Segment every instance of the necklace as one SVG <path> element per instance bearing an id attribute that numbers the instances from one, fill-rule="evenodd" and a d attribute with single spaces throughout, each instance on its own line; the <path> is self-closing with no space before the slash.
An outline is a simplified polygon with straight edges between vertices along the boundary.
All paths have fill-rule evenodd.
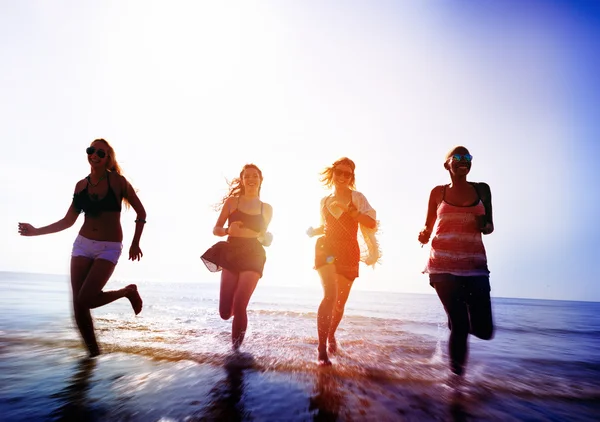
<path id="1" fill-rule="evenodd" d="M 91 175 L 88 175 L 86 179 L 87 179 L 88 184 L 92 187 L 97 187 L 100 182 L 106 178 L 106 172 L 102 177 L 101 176 L 95 184 L 91 182 Z"/>

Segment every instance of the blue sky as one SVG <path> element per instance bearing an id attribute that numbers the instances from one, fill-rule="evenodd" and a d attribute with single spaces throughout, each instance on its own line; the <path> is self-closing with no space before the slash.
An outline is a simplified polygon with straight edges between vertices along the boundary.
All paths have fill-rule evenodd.
<path id="1" fill-rule="evenodd" d="M 471 179 L 491 184 L 497 232 L 485 237 L 494 296 L 599 301 L 600 291 L 591 264 L 600 257 L 596 220 L 600 194 L 596 161 L 600 151 L 596 112 L 599 108 L 600 8 L 595 2 L 540 1 L 430 2 L 211 2 L 105 1 L 28 1 L 3 3 L 0 18 L 0 106 L 3 153 L 0 157 L 0 270 L 67 273 L 71 246 L 83 219 L 67 232 L 36 238 L 19 238 L 16 228 L 19 220 L 42 226 L 60 219 L 67 210 L 75 183 L 89 172 L 84 150 L 92 139 L 103 136 L 113 144 L 126 175 L 137 188 L 149 214 L 142 242 L 142 262 L 120 261 L 114 279 L 219 281 L 202 266 L 198 256 L 216 240 L 211 230 L 218 215 L 210 208 L 225 191 L 224 177 L 232 178 L 247 161 L 257 163 L 264 172 L 263 199 L 274 206 L 273 239 L 262 284 L 319 286 L 312 262 L 314 241 L 304 235 L 307 226 L 318 224 L 318 199 L 326 193 L 318 183 L 318 171 L 343 155 L 357 163 L 357 186 L 377 209 L 382 229 L 383 264 L 374 270 L 364 267 L 355 288 L 433 293 L 421 271 L 428 253 L 415 240 L 424 220 L 429 190 L 449 180 L 441 164 L 446 151 L 458 143 L 467 146 L 475 157 Z M 132 236 L 134 214 L 123 213 L 126 249 Z"/>

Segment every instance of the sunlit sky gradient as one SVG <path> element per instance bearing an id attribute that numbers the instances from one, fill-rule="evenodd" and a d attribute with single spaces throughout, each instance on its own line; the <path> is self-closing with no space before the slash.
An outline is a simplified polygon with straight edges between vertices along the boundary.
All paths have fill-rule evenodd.
<path id="1" fill-rule="evenodd" d="M 326 193 L 318 181 L 319 170 L 344 155 L 357 163 L 357 187 L 378 211 L 384 262 L 374 270 L 363 266 L 355 289 L 433 293 L 422 271 L 428 252 L 417 241 L 432 186 L 450 181 L 441 161 L 451 146 L 464 143 L 475 157 L 470 180 L 488 182 L 492 188 L 496 233 L 485 237 L 494 296 L 600 301 L 600 289 L 593 263 L 600 259 L 598 212 L 600 193 L 598 186 L 600 83 L 600 7 L 598 2 L 550 1 L 423 2 L 419 1 L 241 1 L 237 2 L 125 1 L 24 1 L 0 3 L 0 103 L 2 150 L 0 157 L 0 270 L 67 273 L 72 243 L 84 217 L 64 233 L 25 239 L 17 235 L 17 221 L 29 222 L 39 227 L 60 219 L 68 209 L 75 183 L 90 172 L 84 149 L 94 138 L 103 137 L 112 142 L 127 177 L 136 187 L 149 215 L 142 241 L 143 261 L 134 263 L 123 257 L 114 274 L 115 279 L 218 282 L 220 276 L 207 271 L 198 256 L 217 240 L 211 233 L 218 214 L 210 207 L 226 192 L 225 178 L 233 178 L 245 163 L 256 162 L 265 175 L 261 198 L 275 207 L 270 231 L 275 235 L 261 284 L 320 286 L 313 267 L 314 240 L 305 235 L 306 227 L 319 223 L 319 199 Z M 135 214 L 124 211 L 125 252 L 132 238 Z"/>

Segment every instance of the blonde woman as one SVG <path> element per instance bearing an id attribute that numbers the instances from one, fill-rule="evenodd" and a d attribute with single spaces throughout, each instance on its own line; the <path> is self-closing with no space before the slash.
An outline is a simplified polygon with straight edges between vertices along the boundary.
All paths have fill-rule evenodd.
<path id="1" fill-rule="evenodd" d="M 335 333 L 344 313 L 344 309 L 354 281 L 359 275 L 359 264 L 361 260 L 372 266 L 379 260 L 380 252 L 375 234 L 378 226 L 375 210 L 371 206 L 364 195 L 355 189 L 355 163 L 344 156 L 322 171 L 321 180 L 327 188 L 333 188 L 333 192 L 320 201 L 321 225 L 317 228 L 309 228 L 307 235 L 312 236 L 320 236 L 316 243 L 314 268 L 318 271 L 323 288 L 324 296 L 319 307 L 317 319 L 318 337 L 318 361 L 320 365 L 331 365 L 328 353 L 337 353 L 337 344 Z M 362 254 L 359 242 L 359 228 L 366 245 L 366 251 Z"/>
<path id="2" fill-rule="evenodd" d="M 70 266 L 73 308 L 76 323 L 90 356 L 94 357 L 100 354 L 90 309 L 100 307 L 124 297 L 128 298 L 136 315 L 142 310 L 142 300 L 137 290 L 137 286 L 133 284 L 117 291 L 103 291 L 117 264 L 121 254 L 123 235 L 120 219 L 123 202 L 134 209 L 137 215 L 135 220 L 136 228 L 129 250 L 129 260 L 140 260 L 143 255 L 139 244 L 146 218 L 146 212 L 135 190 L 123 175 L 111 145 L 105 139 L 95 139 L 86 150 L 88 162 L 90 166 L 90 174 L 76 184 L 73 198 L 65 216 L 60 220 L 47 226 L 36 228 L 27 223 L 19 223 L 19 233 L 24 236 L 37 236 L 59 232 L 74 225 L 81 212 L 85 212 L 85 219 L 73 246 Z"/>

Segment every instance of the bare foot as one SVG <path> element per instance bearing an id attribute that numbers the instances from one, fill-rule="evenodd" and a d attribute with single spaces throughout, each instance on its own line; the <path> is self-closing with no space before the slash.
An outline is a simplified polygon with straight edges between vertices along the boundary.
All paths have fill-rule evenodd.
<path id="1" fill-rule="evenodd" d="M 338 346 L 335 338 L 331 338 L 329 339 L 328 340 L 328 347 L 327 349 L 329 354 L 336 354 L 338 350 Z"/>
<path id="2" fill-rule="evenodd" d="M 321 366 L 331 366 L 332 364 L 328 357 L 327 352 L 325 348 L 319 348 L 318 351 L 318 365 Z"/>
<path id="3" fill-rule="evenodd" d="M 138 292 L 136 284 L 132 284 L 125 287 L 126 296 L 129 300 L 136 315 L 138 315 L 141 311 L 143 306 L 143 302 Z"/>

